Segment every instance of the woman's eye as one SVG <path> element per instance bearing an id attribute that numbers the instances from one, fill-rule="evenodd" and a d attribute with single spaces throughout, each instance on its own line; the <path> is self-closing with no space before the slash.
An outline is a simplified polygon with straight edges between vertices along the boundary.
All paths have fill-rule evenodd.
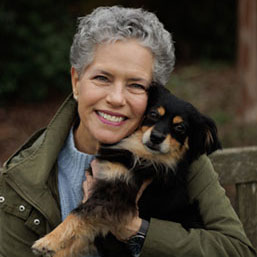
<path id="1" fill-rule="evenodd" d="M 139 94 L 145 93 L 147 90 L 145 86 L 140 84 L 138 84 L 134 83 L 136 84 L 131 84 L 129 85 L 129 89 L 132 93 Z"/>
<path id="2" fill-rule="evenodd" d="M 106 76 L 98 75 L 94 77 L 94 79 L 102 82 L 109 82 L 108 78 Z"/>

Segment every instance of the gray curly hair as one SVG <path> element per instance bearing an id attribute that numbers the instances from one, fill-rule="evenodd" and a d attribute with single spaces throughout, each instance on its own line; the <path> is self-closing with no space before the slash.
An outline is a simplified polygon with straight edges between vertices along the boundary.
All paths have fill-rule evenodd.
<path id="1" fill-rule="evenodd" d="M 80 76 L 88 65 L 93 61 L 94 55 L 94 50 L 97 45 L 103 43 L 114 42 L 118 40 L 131 39 L 136 39 L 141 45 L 150 49 L 154 57 L 153 77 L 153 81 L 164 85 L 168 82 L 170 75 L 175 63 L 174 46 L 171 35 L 164 27 L 155 14 L 144 10 L 140 8 L 136 9 L 117 6 L 111 7 L 100 7 L 96 9 L 90 14 L 84 17 L 78 18 L 79 22 L 77 32 L 74 37 L 70 53 L 70 60 L 71 64 L 76 70 Z"/>

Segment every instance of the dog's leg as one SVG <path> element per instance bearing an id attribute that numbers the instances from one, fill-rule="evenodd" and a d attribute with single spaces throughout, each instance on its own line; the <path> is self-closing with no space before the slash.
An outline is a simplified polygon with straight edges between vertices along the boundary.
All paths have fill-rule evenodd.
<path id="1" fill-rule="evenodd" d="M 89 245 L 90 249 L 94 249 L 94 251 L 86 252 L 87 251 L 82 251 L 80 252 L 73 249 L 73 248 L 77 249 L 81 248 L 81 246 L 77 244 L 82 243 L 82 244 L 84 243 L 80 241 L 76 241 L 73 246 L 69 248 L 70 247 L 68 247 L 64 249 L 59 250 L 54 256 L 55 257 L 65 257 L 69 256 L 73 257 L 88 256 L 89 253 L 89 256 L 95 256 L 96 254 L 96 250 L 94 244 Z"/>
<path id="2" fill-rule="evenodd" d="M 93 253 L 95 250 L 93 243 L 96 235 L 100 234 L 104 235 L 107 233 L 106 228 L 104 222 L 90 217 L 86 218 L 84 217 L 82 218 L 78 215 L 72 213 L 54 230 L 48 234 L 44 237 L 36 241 L 32 247 L 34 253 L 40 255 L 47 256 L 65 257 L 78 256 L 78 254 L 82 252 L 87 253 Z"/>
<path id="3" fill-rule="evenodd" d="M 111 169 L 116 168 L 117 173 L 111 173 L 107 180 L 99 180 L 95 183 L 93 192 L 89 199 L 85 203 L 78 206 L 57 228 L 47 235 L 35 242 L 32 248 L 35 253 L 45 256 L 66 257 L 77 256 L 81 253 L 92 253 L 95 249 L 93 244 L 96 236 L 101 235 L 104 237 L 108 232 L 113 231 L 120 239 L 127 238 L 127 232 L 124 228 L 128 222 L 137 213 L 136 202 L 137 187 L 131 185 L 124 181 L 116 180 L 118 172 L 118 178 L 122 177 L 126 172 L 125 168 L 118 169 L 118 165 L 110 166 Z"/>

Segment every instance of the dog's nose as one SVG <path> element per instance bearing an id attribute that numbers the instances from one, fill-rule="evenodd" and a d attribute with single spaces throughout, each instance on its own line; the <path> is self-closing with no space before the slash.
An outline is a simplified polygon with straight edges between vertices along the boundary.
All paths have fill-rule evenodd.
<path id="1" fill-rule="evenodd" d="M 166 136 L 162 133 L 157 130 L 153 130 L 150 136 L 150 139 L 153 144 L 160 144 L 164 140 Z"/>

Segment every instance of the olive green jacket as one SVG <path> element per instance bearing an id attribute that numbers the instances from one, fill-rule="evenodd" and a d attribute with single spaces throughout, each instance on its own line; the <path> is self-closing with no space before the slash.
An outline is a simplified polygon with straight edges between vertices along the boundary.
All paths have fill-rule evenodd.
<path id="1" fill-rule="evenodd" d="M 41 130 L 33 136 L 5 163 L 0 175 L 0 257 L 34 257 L 30 248 L 33 242 L 55 228 L 61 221 L 57 181 L 57 158 L 72 125 L 77 109 L 75 101 L 70 96 L 60 108 L 46 129 Z M 191 200 L 196 199 L 200 202 L 200 209 L 206 229 L 192 229 L 188 232 L 180 224 L 155 219 L 151 220 L 146 239 L 141 253 L 141 257 L 163 257 L 167 256 L 186 257 L 202 256 L 211 257 L 245 257 L 256 256 L 255 252 L 245 235 L 241 224 L 219 184 L 217 175 L 214 171 L 207 156 L 203 156 L 192 165 L 189 178 L 188 186 Z"/>

